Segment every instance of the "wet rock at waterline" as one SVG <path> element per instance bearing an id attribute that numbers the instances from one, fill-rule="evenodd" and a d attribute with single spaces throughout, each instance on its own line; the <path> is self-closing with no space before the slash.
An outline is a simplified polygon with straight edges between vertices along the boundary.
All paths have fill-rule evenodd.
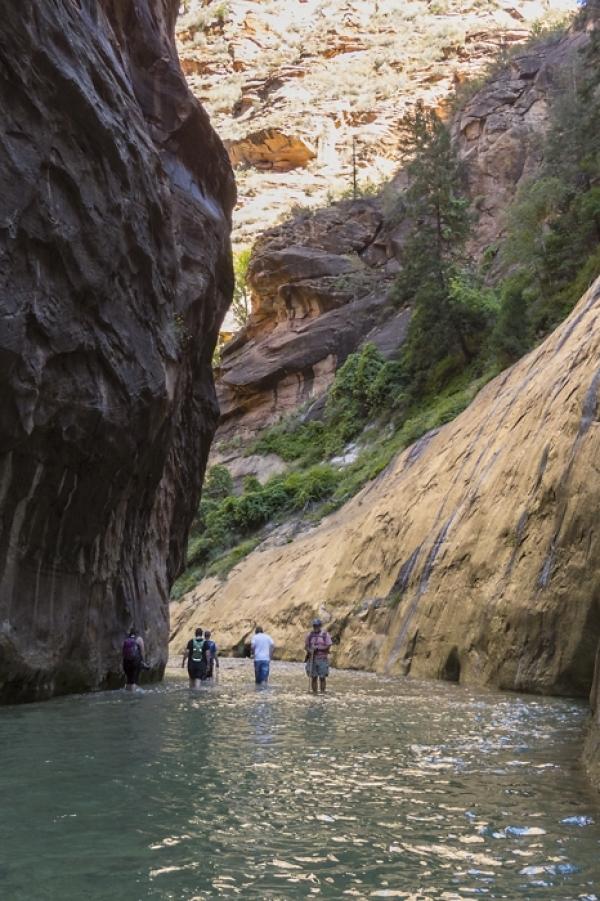
<path id="1" fill-rule="evenodd" d="M 597 787 L 600 788 L 600 646 L 599 644 L 595 665 L 594 678 L 590 695 L 591 714 L 584 755 L 588 768 L 590 774 Z"/>
<path id="2" fill-rule="evenodd" d="M 3 2 L 0 41 L 0 231 L 1 253 L 0 368 L 0 700 L 26 700 L 115 682 L 119 671 L 122 631 L 133 622 L 144 630 L 155 675 L 165 666 L 169 586 L 178 572 L 217 413 L 211 371 L 211 354 L 232 287 L 229 235 L 235 189 L 227 156 L 207 117 L 188 91 L 172 42 L 178 0 L 140 1 L 125 6 L 108 1 Z"/>
<path id="3" fill-rule="evenodd" d="M 232 570 L 225 582 L 207 578 L 172 608 L 173 649 L 178 651 L 192 624 L 213 623 L 223 647 L 235 652 L 258 622 L 271 633 L 283 657 L 297 659 L 302 652 L 302 636 L 314 611 L 320 614 L 336 640 L 334 660 L 339 665 L 525 691 L 580 695 L 589 694 L 600 627 L 600 539 L 596 524 L 600 495 L 597 462 L 600 446 L 598 395 L 600 391 L 600 281 L 595 283 L 570 316 L 544 343 L 484 388 L 464 414 L 406 450 L 341 510 L 287 544 L 271 538 Z"/>

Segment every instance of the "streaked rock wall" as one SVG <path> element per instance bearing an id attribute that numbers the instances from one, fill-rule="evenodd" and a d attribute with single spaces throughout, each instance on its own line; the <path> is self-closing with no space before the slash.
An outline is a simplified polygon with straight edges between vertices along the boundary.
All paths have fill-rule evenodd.
<path id="1" fill-rule="evenodd" d="M 1 0 L 0 61 L 0 644 L 0 701 L 26 700 L 115 683 L 119 676 L 122 632 L 133 623 L 144 632 L 155 676 L 164 668 L 168 627 L 168 593 L 181 563 L 217 413 L 211 370 L 212 349 L 232 290 L 229 232 L 235 189 L 228 159 L 206 116 L 186 87 L 173 42 L 178 0 L 46 0 Z"/>

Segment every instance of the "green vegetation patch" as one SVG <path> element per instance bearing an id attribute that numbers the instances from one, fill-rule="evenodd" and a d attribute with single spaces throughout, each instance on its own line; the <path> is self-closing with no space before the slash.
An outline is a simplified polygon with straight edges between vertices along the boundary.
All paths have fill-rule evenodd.
<path id="1" fill-rule="evenodd" d="M 389 393 L 384 400 L 378 389 L 375 396 L 365 389 L 379 384 L 388 366 L 395 373 L 395 364 L 386 363 L 373 345 L 366 345 L 360 352 L 351 355 L 339 372 L 330 394 L 332 418 L 323 422 L 303 423 L 299 417 L 267 430 L 251 451 L 267 453 L 275 450 L 295 465 L 288 473 L 274 476 L 262 486 L 255 477 L 246 477 L 242 494 L 233 494 L 233 481 L 226 467 L 218 464 L 209 470 L 200 507 L 192 528 L 188 549 L 188 568 L 175 584 L 171 597 L 178 599 L 206 576 L 225 577 L 229 571 L 259 544 L 265 535 L 265 526 L 278 523 L 292 515 L 302 515 L 314 523 L 341 506 L 387 467 L 397 453 L 425 434 L 449 421 L 466 408 L 482 385 L 496 373 L 492 371 L 476 378 L 464 373 L 438 396 L 428 398 L 408 411 L 402 422 L 390 425 L 389 418 L 401 409 L 397 399 L 404 395 Z M 329 462 L 311 463 L 315 454 L 324 454 L 327 447 L 341 450 L 341 438 L 351 410 L 362 410 L 362 424 L 368 423 L 363 448 L 355 462 L 344 468 Z M 355 386 L 357 393 L 340 397 L 340 386 L 349 382 Z M 368 396 L 379 398 L 377 408 L 373 407 Z M 354 424 L 351 430 L 353 438 L 362 428 Z M 379 416 L 372 420 L 376 408 Z"/>
<path id="2" fill-rule="evenodd" d="M 323 463 L 301 471 L 297 470 L 273 477 L 262 486 L 256 478 L 248 477 L 244 484 L 244 491 L 239 495 L 233 494 L 233 482 L 225 466 L 214 466 L 208 473 L 204 495 L 192 527 L 188 548 L 188 568 L 174 585 L 172 597 L 176 599 L 189 590 L 204 576 L 214 575 L 223 577 L 260 542 L 258 534 L 267 523 L 276 522 L 298 511 L 306 511 L 325 499 L 332 496 L 339 481 L 338 469 Z"/>
<path id="3" fill-rule="evenodd" d="M 345 447 L 362 432 L 367 423 L 375 419 L 385 411 L 397 406 L 402 398 L 403 386 L 402 367 L 396 362 L 387 361 L 372 343 L 366 343 L 360 351 L 350 355 L 338 371 L 328 394 L 323 419 L 304 422 L 298 417 L 285 420 L 266 431 L 250 449 L 249 453 L 276 453 L 288 462 L 296 462 L 305 467 L 342 453 Z"/>

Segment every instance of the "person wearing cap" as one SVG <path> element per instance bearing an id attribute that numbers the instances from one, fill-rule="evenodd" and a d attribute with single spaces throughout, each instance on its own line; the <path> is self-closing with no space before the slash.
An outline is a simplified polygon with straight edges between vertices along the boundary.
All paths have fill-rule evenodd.
<path id="1" fill-rule="evenodd" d="M 328 657 L 332 642 L 330 634 L 322 629 L 322 622 L 318 617 L 312 620 L 312 630 L 306 636 L 305 642 L 306 658 L 306 672 L 310 679 L 312 692 L 316 693 L 319 686 L 322 693 L 326 691 L 326 679 L 329 673 Z"/>

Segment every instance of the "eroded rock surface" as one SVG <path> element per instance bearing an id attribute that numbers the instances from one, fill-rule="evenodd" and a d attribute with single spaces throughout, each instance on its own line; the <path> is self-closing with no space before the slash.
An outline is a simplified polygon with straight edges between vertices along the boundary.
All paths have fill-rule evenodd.
<path id="1" fill-rule="evenodd" d="M 252 291 L 252 312 L 248 324 L 224 350 L 217 384 L 222 413 L 218 442 L 236 437 L 249 440 L 260 430 L 322 394 L 331 383 L 340 364 L 366 340 L 373 340 L 388 357 L 396 353 L 405 338 L 410 312 L 395 309 L 389 293 L 395 276 L 402 266 L 405 241 L 411 225 L 402 214 L 399 199 L 406 186 L 406 174 L 401 170 L 387 190 L 375 197 L 339 202 L 315 212 L 303 211 L 261 235 L 254 247 L 247 278 Z M 451 123 L 455 145 L 465 164 L 475 223 L 469 251 L 475 260 L 487 254 L 494 274 L 493 258 L 506 226 L 505 215 L 521 184 L 535 175 L 541 162 L 541 142 L 556 91 L 578 70 L 579 52 L 590 38 L 585 32 L 573 30 L 516 56 L 467 102 Z"/>
<path id="2" fill-rule="evenodd" d="M 337 367 L 365 340 L 374 340 L 389 357 L 398 351 L 406 333 L 410 312 L 395 309 L 388 292 L 403 261 L 404 244 L 411 224 L 402 215 L 398 199 L 407 182 L 401 171 L 387 191 L 379 197 L 340 202 L 315 212 L 305 211 L 263 234 L 256 242 L 247 276 L 252 292 L 252 312 L 249 323 L 224 350 L 217 386 L 223 415 L 217 441 L 228 441 L 233 435 L 250 440 L 258 431 L 323 393 L 332 382 Z M 558 39 L 550 39 L 514 59 L 470 99 L 451 124 L 456 147 L 465 164 L 476 222 L 470 249 L 475 260 L 487 252 L 491 261 L 505 227 L 505 213 L 521 184 L 536 173 L 541 161 L 540 144 L 555 91 L 576 71 L 579 52 L 589 39 L 587 33 L 575 30 Z"/>
<path id="3" fill-rule="evenodd" d="M 246 327 L 224 349 L 217 383 L 222 416 L 218 436 L 220 442 L 233 437 L 249 439 L 268 424 L 296 411 L 300 405 L 323 394 L 334 378 L 337 367 L 379 326 L 398 315 L 389 298 L 392 274 L 386 267 L 385 252 L 380 258 L 375 247 L 383 221 L 379 202 L 365 199 L 337 204 L 314 215 L 306 212 L 267 232 L 258 240 L 248 271 L 253 299 L 252 314 Z M 386 352 L 392 353 L 402 341 L 404 332 L 400 331 Z M 406 329 L 408 314 L 400 313 L 403 317 Z"/>
<path id="4" fill-rule="evenodd" d="M 352 187 L 354 158 L 360 189 L 390 180 L 396 171 L 401 116 L 419 97 L 429 107 L 442 109 L 456 85 L 477 76 L 504 49 L 526 40 L 535 22 L 576 9 L 576 0 L 553 0 L 550 8 L 539 0 L 447 0 L 440 5 L 422 0 L 305 0 L 295 3 L 274 3 L 269 0 L 229 0 L 225 3 L 186 0 L 178 25 L 178 37 L 184 67 L 193 91 L 206 107 L 217 130 L 230 144 L 239 187 L 239 201 L 235 216 L 234 241 L 249 247 L 259 234 L 276 223 L 296 205 L 319 208 Z M 296 147 L 294 167 L 259 138 L 257 152 L 251 150 L 255 134 L 289 135 Z M 297 166 L 300 143 L 315 153 Z M 238 154 L 238 148 L 250 148 L 250 153 Z"/>
<path id="5" fill-rule="evenodd" d="M 286 172 L 296 168 L 305 167 L 316 155 L 316 151 L 300 138 L 277 129 L 271 128 L 248 134 L 244 139 L 226 141 L 226 146 L 233 166 L 254 166 L 259 169 L 272 170 L 278 172 Z"/>
<path id="6" fill-rule="evenodd" d="M 596 564 L 600 551 L 596 521 L 600 495 L 597 462 L 600 446 L 600 279 L 564 323 L 543 344 L 483 389 L 468 409 L 453 422 L 428 435 L 407 450 L 341 510 L 290 543 L 261 545 L 231 572 L 226 581 L 206 580 L 172 608 L 173 648 L 177 652 L 193 623 L 213 623 L 221 646 L 234 651 L 258 622 L 273 635 L 283 657 L 299 659 L 303 632 L 313 613 L 320 613 L 336 640 L 334 659 L 338 665 L 526 691 L 579 695 L 589 694 L 600 631 L 600 575 Z M 599 719 L 596 681 L 595 718 Z"/>
<path id="7" fill-rule="evenodd" d="M 467 169 L 470 194 L 474 201 L 478 217 L 474 250 L 481 251 L 494 245 L 504 230 L 503 214 L 521 184 L 535 176 L 541 161 L 541 141 L 548 119 L 548 109 L 555 93 L 576 76 L 579 51 L 587 44 L 589 37 L 585 31 L 573 31 L 558 39 L 551 39 L 517 56 L 470 100 L 454 122 L 454 135 L 458 149 Z"/>
<path id="8" fill-rule="evenodd" d="M 0 700 L 25 700 L 114 683 L 119 678 L 122 631 L 133 623 L 143 631 L 155 676 L 164 668 L 168 626 L 168 593 L 180 566 L 217 413 L 211 371 L 211 354 L 231 291 L 230 214 L 236 195 L 228 159 L 203 110 L 189 93 L 178 62 L 173 37 L 178 0 L 140 0 L 126 5 L 108 0 L 53 0 L 47 3 L 2 1 L 0 41 L 0 272 L 2 300 L 0 318 Z"/>

